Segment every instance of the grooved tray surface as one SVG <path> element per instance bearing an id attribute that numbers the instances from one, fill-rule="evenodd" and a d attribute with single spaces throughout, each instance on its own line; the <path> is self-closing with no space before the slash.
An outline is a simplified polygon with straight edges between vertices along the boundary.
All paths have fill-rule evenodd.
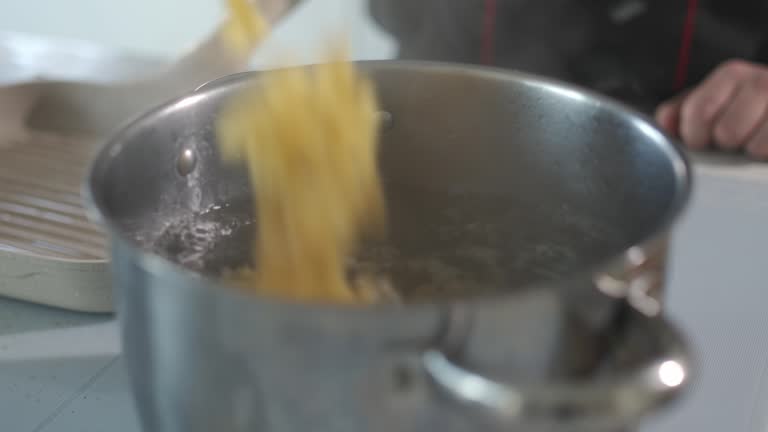
<path id="1" fill-rule="evenodd" d="M 62 259 L 91 260 L 106 259 L 106 239 L 100 228 L 88 221 L 82 206 L 80 191 L 91 155 L 95 149 L 96 141 L 91 139 L 55 136 L 31 131 L 27 140 L 17 140 L 0 144 L 0 249 L 7 251 L 33 254 L 38 256 Z"/>

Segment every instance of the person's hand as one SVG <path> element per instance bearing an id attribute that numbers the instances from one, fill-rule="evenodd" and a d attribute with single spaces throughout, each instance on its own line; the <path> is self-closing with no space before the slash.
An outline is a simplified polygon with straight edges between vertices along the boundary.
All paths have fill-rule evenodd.
<path id="1" fill-rule="evenodd" d="M 768 160 L 768 67 L 740 60 L 732 60 L 721 65 L 699 86 L 661 105 L 656 112 L 656 119 L 660 126 L 681 139 L 688 148 L 699 150 L 712 147 L 727 151 L 744 151 L 753 157 Z"/>

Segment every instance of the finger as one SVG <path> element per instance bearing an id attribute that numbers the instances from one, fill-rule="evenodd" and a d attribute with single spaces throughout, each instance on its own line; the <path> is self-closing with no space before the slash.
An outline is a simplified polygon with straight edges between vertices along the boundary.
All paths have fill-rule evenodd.
<path id="1" fill-rule="evenodd" d="M 758 74 L 755 78 L 739 86 L 734 94 L 716 121 L 713 131 L 714 142 L 716 146 L 724 150 L 736 150 L 742 148 L 756 131 L 764 120 L 765 115 L 768 108 L 768 82 Z"/>
<path id="2" fill-rule="evenodd" d="M 749 65 L 742 62 L 730 62 L 715 71 L 696 89 L 683 102 L 680 115 L 680 135 L 684 142 L 691 148 L 700 149 L 707 147 L 712 141 L 712 132 L 715 121 L 737 89 L 738 83 L 749 76 L 751 72 Z"/>
<path id="3" fill-rule="evenodd" d="M 655 118 L 660 127 L 669 133 L 676 136 L 679 134 L 680 110 L 684 97 L 679 97 L 666 102 L 660 105 L 657 109 L 655 114 Z"/>
<path id="4" fill-rule="evenodd" d="M 745 147 L 747 154 L 757 159 L 768 160 L 768 114 L 762 119 L 762 123 L 755 133 L 749 139 Z"/>
<path id="5" fill-rule="evenodd" d="M 679 136 L 680 114 L 683 103 L 690 93 L 690 89 L 683 92 L 659 105 L 655 113 L 655 118 L 660 127 L 672 135 Z"/>

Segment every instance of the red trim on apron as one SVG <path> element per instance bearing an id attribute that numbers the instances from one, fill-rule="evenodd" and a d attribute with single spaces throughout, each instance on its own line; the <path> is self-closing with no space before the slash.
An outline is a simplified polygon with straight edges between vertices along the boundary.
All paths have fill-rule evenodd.
<path id="1" fill-rule="evenodd" d="M 684 88 L 687 82 L 688 76 L 688 70 L 691 54 L 691 50 L 695 28 L 698 5 L 698 0 L 688 0 L 685 20 L 678 57 L 675 75 L 675 80 L 674 84 L 675 90 L 680 90 Z"/>
<path id="2" fill-rule="evenodd" d="M 484 10 L 482 28 L 482 35 L 481 58 L 482 63 L 486 65 L 493 65 L 495 62 L 495 43 L 496 33 L 497 11 L 497 0 L 484 0 Z"/>

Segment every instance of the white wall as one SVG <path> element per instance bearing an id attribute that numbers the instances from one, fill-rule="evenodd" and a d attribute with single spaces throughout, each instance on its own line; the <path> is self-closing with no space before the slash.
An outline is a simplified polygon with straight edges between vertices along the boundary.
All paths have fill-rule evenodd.
<path id="1" fill-rule="evenodd" d="M 378 30 L 368 15 L 366 8 L 366 0 L 311 0 L 306 2 L 276 28 L 273 36 L 255 57 L 255 65 L 267 64 L 277 57 L 286 52 L 297 56 L 299 61 L 311 62 L 319 59 L 328 38 L 338 34 L 346 34 L 350 36 L 353 54 L 356 59 L 377 59 L 390 57 L 394 52 L 394 45 L 388 36 Z"/>
<path id="2" fill-rule="evenodd" d="M 216 24 L 222 16 L 222 0 L 38 0 L 27 2 L 16 0 L 0 0 L 0 29 L 89 40 L 141 53 L 169 57 L 174 57 L 203 38 Z M 309 0 L 276 29 L 274 36 L 256 57 L 255 64 L 262 64 L 276 53 L 278 48 L 286 49 L 303 60 L 311 61 L 321 44 L 323 35 L 329 35 L 339 30 L 347 31 L 352 37 L 355 58 L 383 58 L 392 54 L 392 46 L 388 39 L 374 28 L 365 13 L 365 0 Z"/>

